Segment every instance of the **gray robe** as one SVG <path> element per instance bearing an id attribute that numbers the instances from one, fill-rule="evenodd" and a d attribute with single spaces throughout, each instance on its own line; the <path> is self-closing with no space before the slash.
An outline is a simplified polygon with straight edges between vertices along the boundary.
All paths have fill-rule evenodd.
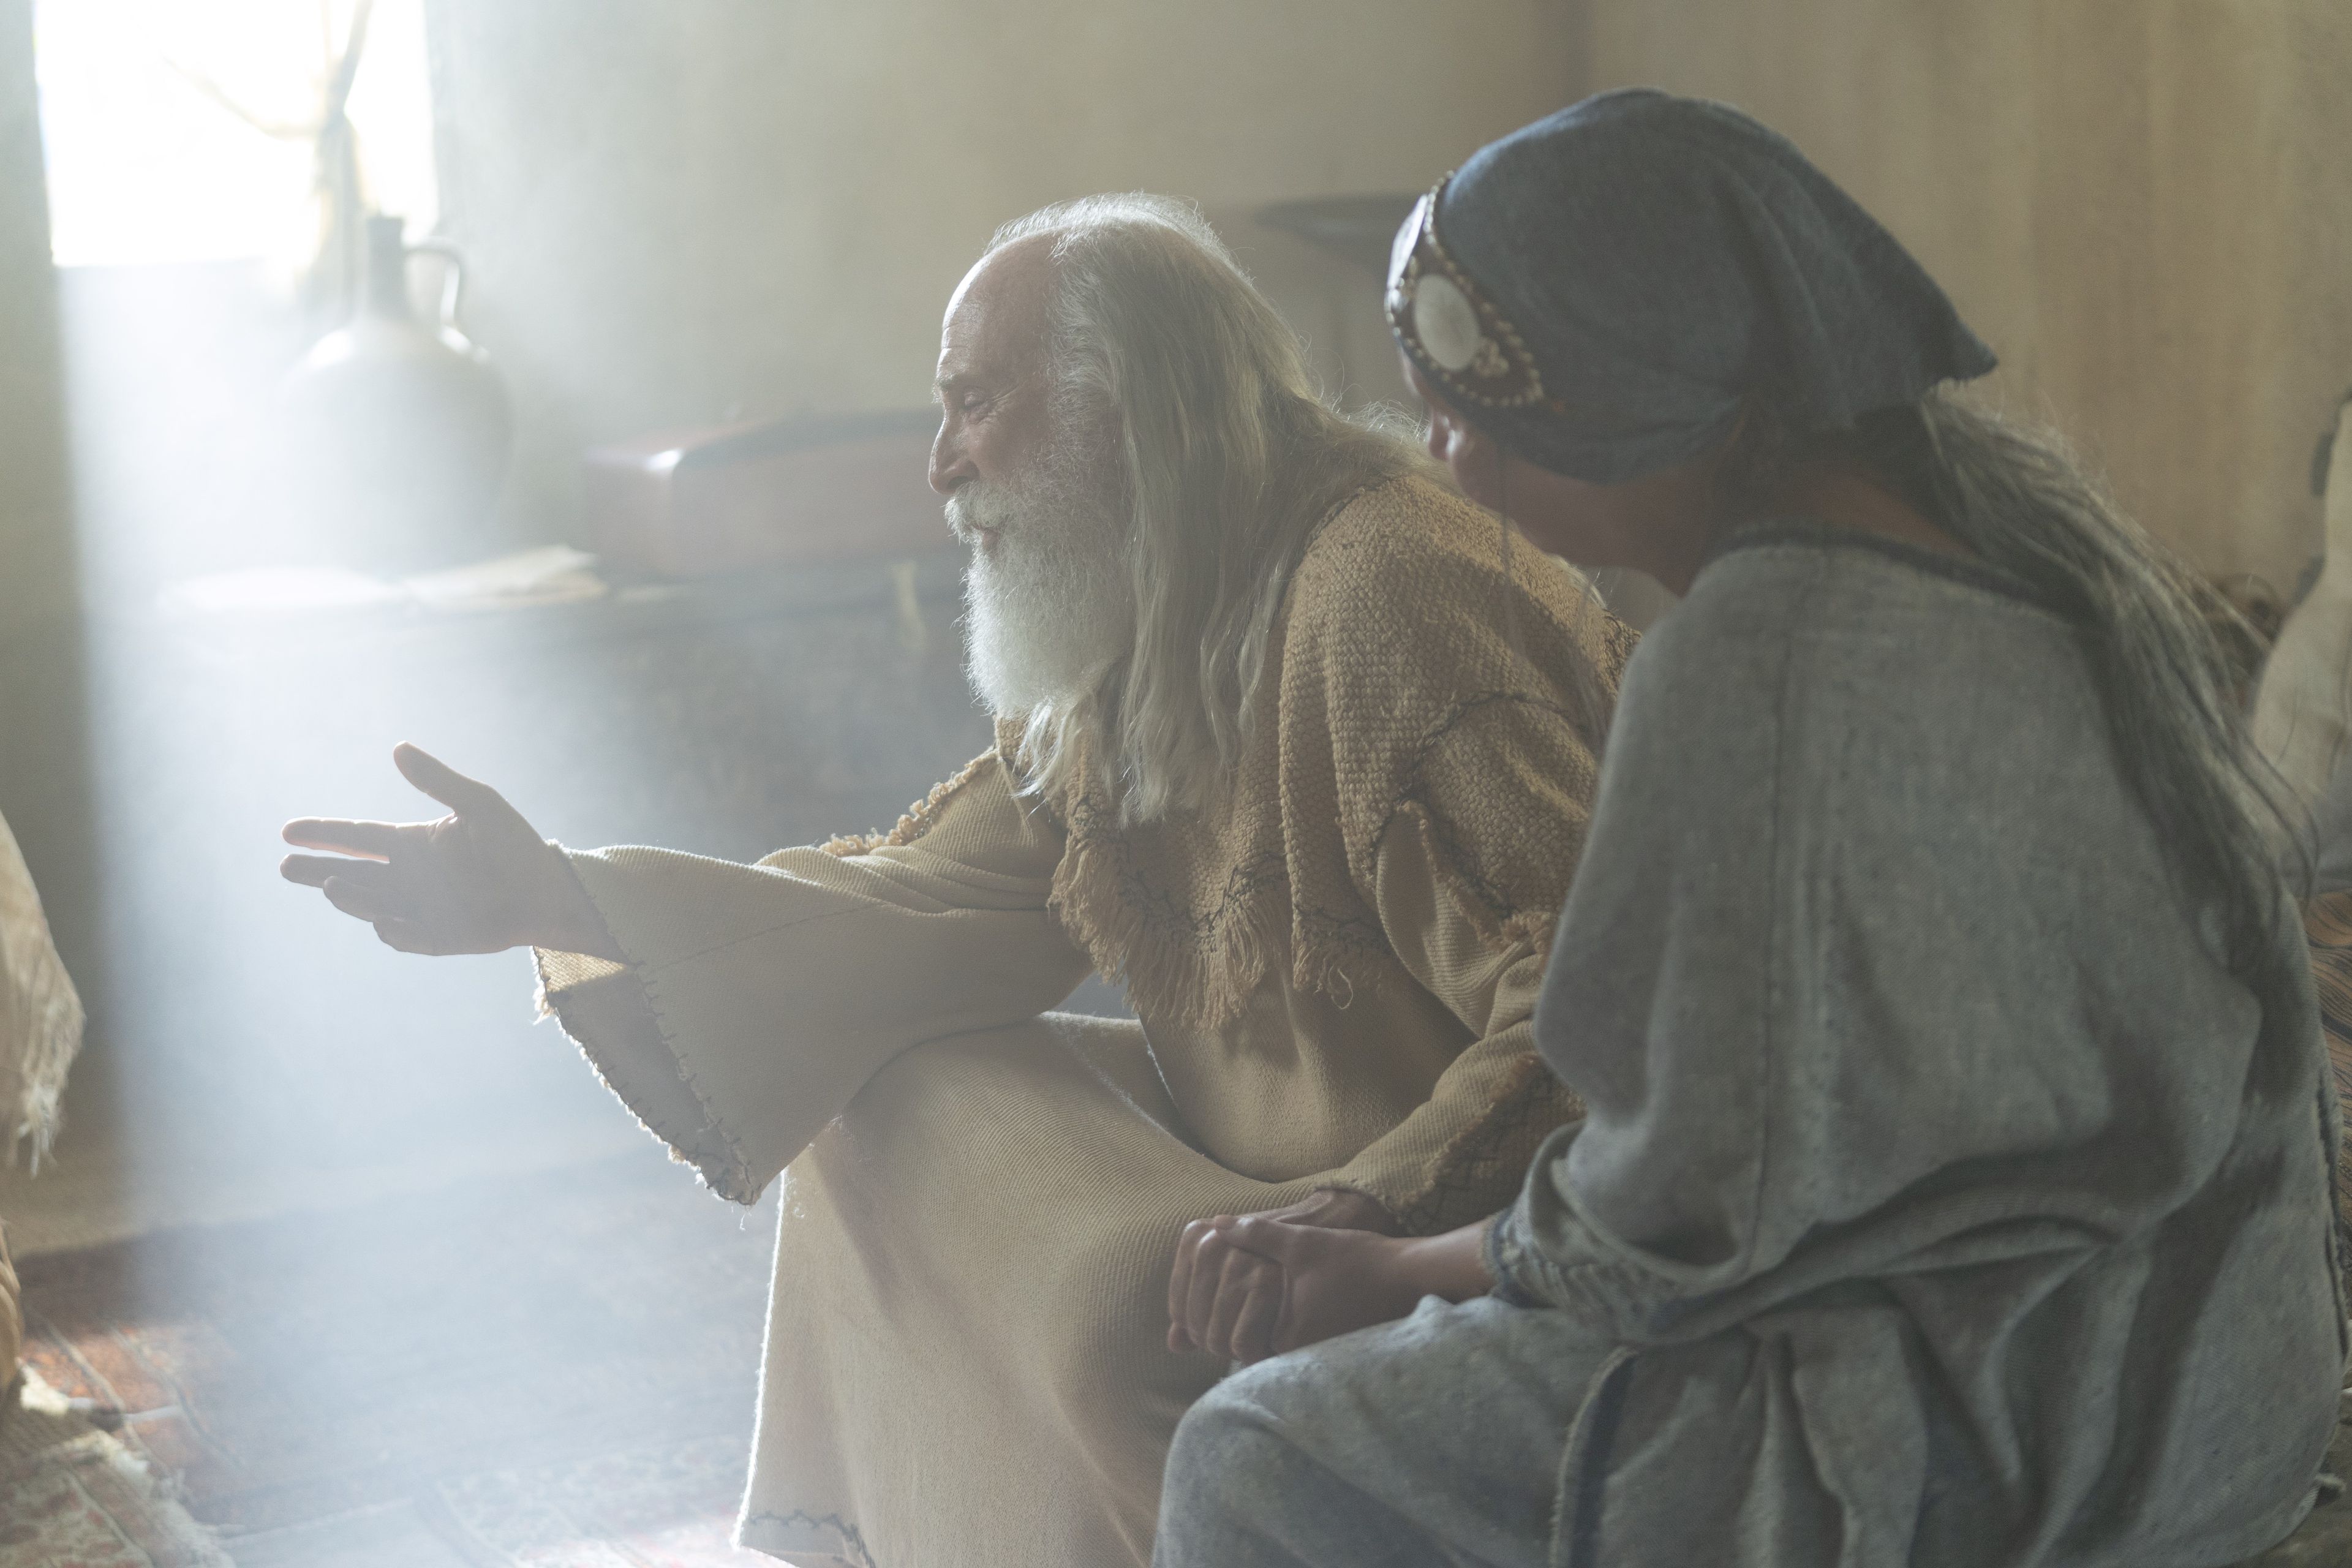
<path id="1" fill-rule="evenodd" d="M 1488 1244 L 1502 1294 L 1264 1363 L 1215 1390 L 1179 1435 L 1163 1522 L 1164 1563 L 1431 1562 L 1774 1566 L 2221 1564 L 2268 1547 L 2302 1518 L 2335 1424 L 2347 1342 L 2328 1217 L 2335 1112 L 2299 922 L 2286 915 L 2258 984 L 2231 975 L 2176 891 L 2150 823 L 2119 773 L 2077 633 L 1998 575 L 1863 536 L 1796 525 L 1744 535 L 1646 639 L 1628 668 L 1589 841 L 1559 930 L 1537 1025 L 1542 1051 L 1590 1110 L 1550 1140 Z"/>

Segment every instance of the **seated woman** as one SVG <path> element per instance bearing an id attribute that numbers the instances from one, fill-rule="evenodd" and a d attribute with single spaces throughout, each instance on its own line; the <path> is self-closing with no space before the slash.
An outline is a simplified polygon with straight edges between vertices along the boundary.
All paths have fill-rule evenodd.
<path id="1" fill-rule="evenodd" d="M 1160 1568 L 1411 1564 L 2223 1564 L 2277 1542 L 2311 1506 L 2347 1350 L 2328 1218 L 2336 1116 L 2305 954 L 2203 585 L 2131 524 L 2054 445 L 1955 395 L 1994 361 L 1916 262 L 1785 140 L 1724 107 L 1636 90 L 1595 98 L 1485 148 L 1422 205 L 1399 237 L 1388 305 L 1441 455 L 1470 494 L 1579 563 L 1639 567 L 1685 595 L 1630 662 L 1583 858 L 1560 921 L 1536 1030 L 1544 1056 L 1589 1112 L 1542 1147 L 1516 1206 L 1483 1226 L 1424 1240 L 1225 1218 L 1195 1228 L 1171 1293 L 1172 1337 L 1245 1361 L 1395 1318 L 1229 1376 L 1184 1418 L 1166 1475 Z"/>

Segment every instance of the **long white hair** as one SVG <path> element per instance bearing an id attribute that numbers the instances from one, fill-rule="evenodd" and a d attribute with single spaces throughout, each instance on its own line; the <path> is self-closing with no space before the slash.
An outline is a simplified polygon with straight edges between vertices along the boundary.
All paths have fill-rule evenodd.
<path id="1" fill-rule="evenodd" d="M 1317 525 L 1352 493 L 1426 464 L 1400 419 L 1340 415 L 1318 390 L 1301 345 L 1195 207 L 1163 196 L 1122 193 L 1044 207 L 997 230 L 989 251 L 1042 234 L 1054 237 L 1046 370 L 1057 392 L 1097 398 L 1116 412 L 1136 625 L 1132 649 L 1089 694 L 1026 713 L 1020 758 L 1028 788 L 1054 796 L 1073 782 L 1081 735 L 1091 739 L 1123 821 L 1146 822 L 1214 805 L 1250 737 L 1251 715 L 1288 579 Z"/>
<path id="2" fill-rule="evenodd" d="M 1730 500 L 1761 511 L 1801 461 L 1826 457 L 1857 463 L 1990 563 L 2029 584 L 2083 630 L 2083 649 L 2103 702 L 2116 760 L 2150 818 L 2189 897 L 2218 916 L 2225 957 L 2234 973 L 2251 976 L 2276 963 L 2284 901 L 2278 853 L 2284 840 L 2291 872 L 2308 882 L 2308 819 L 2250 741 L 2240 691 L 2246 676 L 2238 649 L 2258 645 L 2251 629 L 2213 584 L 2145 532 L 2053 430 L 1999 412 L 1947 385 L 1911 404 L 1867 413 L 1850 432 L 1799 437 L 1769 392 L 1754 395 L 1724 469 Z"/>

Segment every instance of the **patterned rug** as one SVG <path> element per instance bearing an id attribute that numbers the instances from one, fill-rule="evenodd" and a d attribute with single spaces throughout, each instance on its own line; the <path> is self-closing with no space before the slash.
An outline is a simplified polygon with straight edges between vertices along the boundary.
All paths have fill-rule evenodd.
<path id="1" fill-rule="evenodd" d="M 227 1568 L 230 1559 L 180 1503 L 167 1477 L 153 1464 L 93 1420 L 92 1415 L 29 1373 L 0 1398 L 0 1568 Z"/>
<path id="2" fill-rule="evenodd" d="M 474 1186 L 263 1224 L 193 1228 L 24 1262 L 28 1363 L 48 1386 L 121 1414 L 120 1447 L 169 1479 L 191 1518 L 214 1531 L 239 1568 L 733 1568 L 773 1561 L 727 1544 L 748 1447 L 773 1208 L 747 1215 L 709 1196 L 649 1145 L 642 1154 L 486 1189 Z M 15 1560 L 0 1546 L 0 1568 L 51 1568 L 48 1559 Z"/>

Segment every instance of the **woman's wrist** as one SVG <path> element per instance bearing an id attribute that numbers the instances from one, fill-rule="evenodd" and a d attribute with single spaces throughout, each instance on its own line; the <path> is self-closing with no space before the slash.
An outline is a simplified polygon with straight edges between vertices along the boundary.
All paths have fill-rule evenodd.
<path id="1" fill-rule="evenodd" d="M 1490 1221 L 1481 1221 L 1456 1230 L 1430 1237 L 1403 1238 L 1395 1243 L 1390 1268 L 1401 1285 L 1412 1289 L 1415 1300 L 1431 1294 L 1449 1301 L 1459 1302 L 1489 1293 L 1495 1284 L 1484 1258 L 1485 1235 Z"/>

